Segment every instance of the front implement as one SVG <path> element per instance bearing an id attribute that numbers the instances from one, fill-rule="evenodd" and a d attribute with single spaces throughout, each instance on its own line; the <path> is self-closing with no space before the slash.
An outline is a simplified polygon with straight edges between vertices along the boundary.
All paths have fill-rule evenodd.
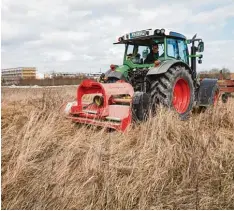
<path id="1" fill-rule="evenodd" d="M 70 119 L 75 122 L 92 125 L 104 127 L 111 128 L 122 131 L 125 131 L 127 127 L 131 124 L 132 118 L 131 106 L 134 93 L 133 87 L 128 83 L 120 81 L 113 83 L 104 84 L 100 83 L 90 80 L 84 80 L 79 86 L 77 90 L 77 101 L 68 103 L 63 106 L 63 110 L 66 115 L 66 117 Z"/>

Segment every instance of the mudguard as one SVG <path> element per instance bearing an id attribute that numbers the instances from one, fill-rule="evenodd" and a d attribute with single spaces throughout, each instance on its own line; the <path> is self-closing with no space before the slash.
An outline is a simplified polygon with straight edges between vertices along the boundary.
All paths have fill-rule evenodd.
<path id="1" fill-rule="evenodd" d="M 213 104 L 213 98 L 215 94 L 215 88 L 218 84 L 218 79 L 214 79 L 204 78 L 200 83 L 200 85 L 197 98 L 197 105 L 200 106 L 209 106 Z"/>
<path id="2" fill-rule="evenodd" d="M 175 60 L 169 60 L 161 62 L 161 64 L 157 67 L 152 67 L 147 74 L 147 76 L 160 74 L 165 73 L 166 73 L 171 66 L 176 65 L 180 65 L 180 64 L 187 67 L 190 71 L 191 68 L 185 63 L 181 61 Z"/>

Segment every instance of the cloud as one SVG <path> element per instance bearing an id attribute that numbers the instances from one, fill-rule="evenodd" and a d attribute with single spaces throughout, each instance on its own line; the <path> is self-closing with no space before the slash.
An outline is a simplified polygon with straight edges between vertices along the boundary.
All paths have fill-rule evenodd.
<path id="1" fill-rule="evenodd" d="M 204 66 L 203 69 L 209 69 L 217 67 L 221 69 L 221 68 L 225 67 L 230 68 L 231 71 L 234 72 L 233 66 L 234 56 L 234 39 L 232 40 L 221 40 L 211 41 L 206 43 L 206 51 L 204 54 L 204 63 L 203 61 Z"/>
<path id="2" fill-rule="evenodd" d="M 220 7 L 211 11 L 206 11 L 199 13 L 195 15 L 190 19 L 192 23 L 201 24 L 214 24 L 218 22 L 222 22 L 231 17 L 234 17 L 234 4 L 230 4 L 232 5 L 228 5 L 221 7 Z"/>
<path id="3" fill-rule="evenodd" d="M 2 0 L 2 68 L 21 66 L 36 66 L 40 72 L 45 72 L 50 70 L 74 72 L 83 71 L 87 72 L 91 71 L 107 70 L 111 64 L 121 64 L 123 59 L 124 46 L 120 45 L 113 45 L 122 34 L 133 31 L 149 28 L 166 28 L 183 33 L 189 38 L 198 32 L 198 36 L 204 38 L 205 44 L 205 51 L 203 64 L 198 66 L 199 70 L 206 69 L 214 65 L 218 67 L 226 66 L 234 71 L 234 63 L 230 61 L 234 54 L 233 28 L 233 24 L 229 19 L 233 17 L 234 11 L 234 2 L 229 0 L 224 1 L 216 0 L 193 0 L 189 1 L 183 0 L 176 1 L 172 0 L 163 1 L 155 0 L 143 1 L 135 0 L 86 0 L 85 2 L 80 0 L 42 0 L 38 1 L 32 0 L 23 0 L 19 1 L 11 0 Z M 225 31 L 221 29 L 230 30 Z"/>

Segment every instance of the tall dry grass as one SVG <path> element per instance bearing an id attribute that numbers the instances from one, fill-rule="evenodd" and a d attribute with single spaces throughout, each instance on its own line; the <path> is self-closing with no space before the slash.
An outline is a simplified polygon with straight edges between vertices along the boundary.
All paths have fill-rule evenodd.
<path id="1" fill-rule="evenodd" d="M 209 110 L 202 114 L 194 114 L 188 121 L 180 121 L 174 113 L 162 108 L 158 110 L 157 116 L 142 124 L 133 126 L 124 134 L 116 132 L 107 133 L 104 129 L 98 129 L 90 127 L 76 125 L 62 118 L 59 114 L 58 109 L 64 99 L 69 99 L 75 97 L 75 89 L 67 90 L 22 89 L 18 90 L 7 89 L 3 90 L 2 109 L 2 209 L 234 209 L 234 102 L 230 101 L 227 105 L 220 104 L 215 110 Z"/>

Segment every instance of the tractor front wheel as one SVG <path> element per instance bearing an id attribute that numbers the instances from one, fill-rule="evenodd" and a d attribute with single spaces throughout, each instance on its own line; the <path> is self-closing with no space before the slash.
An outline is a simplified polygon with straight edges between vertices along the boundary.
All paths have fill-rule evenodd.
<path id="1" fill-rule="evenodd" d="M 162 104 L 167 107 L 172 108 L 181 116 L 179 117 L 185 118 L 189 114 L 193 107 L 194 101 L 194 84 L 189 70 L 182 66 L 174 66 L 169 69 L 166 73 L 160 75 L 152 82 L 151 87 L 151 92 L 152 106 L 154 107 L 158 104 Z"/>

